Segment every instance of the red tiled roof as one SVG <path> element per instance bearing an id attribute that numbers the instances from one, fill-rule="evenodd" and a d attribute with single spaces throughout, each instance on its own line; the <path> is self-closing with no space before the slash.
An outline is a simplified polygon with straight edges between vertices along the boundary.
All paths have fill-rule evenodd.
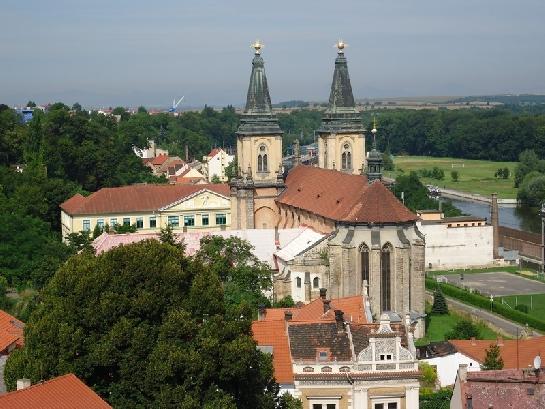
<path id="1" fill-rule="evenodd" d="M 252 324 L 253 337 L 259 346 L 273 346 L 273 358 L 274 374 L 277 382 L 281 384 L 289 384 L 293 383 L 293 374 L 291 357 L 286 330 L 286 323 L 282 320 L 274 321 L 254 321 Z"/>
<path id="2" fill-rule="evenodd" d="M 305 210 L 332 220 L 362 223 L 389 223 L 412 222 L 418 218 L 410 211 L 380 182 L 375 182 L 369 185 L 366 176 L 349 174 L 337 171 L 302 165 L 299 165 L 290 171 L 286 180 L 286 190 L 278 197 L 277 202 Z"/>
<path id="3" fill-rule="evenodd" d="M 152 165 L 159 166 L 163 164 L 168 158 L 168 155 L 164 154 L 159 154 L 161 155 L 156 156 L 151 162 Z"/>
<path id="4" fill-rule="evenodd" d="M 14 317 L 4 311 L 0 310 L 0 353 L 6 353 L 8 348 L 14 344 L 18 347 L 23 346 L 24 342 L 23 330 L 25 324 Z"/>
<path id="5" fill-rule="evenodd" d="M 221 151 L 221 149 L 219 148 L 215 148 L 210 151 L 210 152 L 207 156 L 211 158 L 213 157 Z"/>
<path id="6" fill-rule="evenodd" d="M 518 340 L 518 366 L 517 363 L 517 340 L 504 340 L 500 341 L 492 340 L 453 340 L 449 341 L 460 352 L 483 364 L 486 354 L 486 350 L 493 344 L 498 344 L 500 349 L 501 356 L 504 362 L 504 368 L 526 368 L 533 365 L 534 358 L 537 354 L 545 358 L 545 336 L 531 338 Z"/>
<path id="7" fill-rule="evenodd" d="M 228 184 L 208 184 L 194 185 L 190 184 L 168 185 L 159 185 L 143 184 L 112 188 L 103 188 L 87 197 L 76 198 L 72 197 L 60 205 L 63 210 L 69 214 L 97 214 L 122 213 L 157 210 L 200 191 L 207 190 L 215 192 L 225 197 L 229 197 L 229 188 Z"/>
<path id="8" fill-rule="evenodd" d="M 29 387 L 21 390 L 11 392 L 0 396 L 0 408 L 5 409 L 91 409 L 112 408 L 103 399 L 87 386 L 73 374 L 67 374 Z"/>

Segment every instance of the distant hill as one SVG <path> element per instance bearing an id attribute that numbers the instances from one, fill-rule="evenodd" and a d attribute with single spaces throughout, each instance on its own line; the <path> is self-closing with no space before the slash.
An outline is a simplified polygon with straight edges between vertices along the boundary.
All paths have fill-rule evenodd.
<path id="1" fill-rule="evenodd" d="M 291 100 L 289 101 L 281 102 L 271 105 L 275 108 L 296 108 L 300 107 L 301 108 L 305 108 L 309 106 L 309 102 L 300 100 Z"/>
<path id="2" fill-rule="evenodd" d="M 470 96 L 454 99 L 448 102 L 455 103 L 469 103 L 477 101 L 491 102 L 495 102 L 500 103 L 507 105 L 528 105 L 545 104 L 545 95 L 527 94 L 507 94 L 505 95 L 496 95 L 474 96 Z"/>

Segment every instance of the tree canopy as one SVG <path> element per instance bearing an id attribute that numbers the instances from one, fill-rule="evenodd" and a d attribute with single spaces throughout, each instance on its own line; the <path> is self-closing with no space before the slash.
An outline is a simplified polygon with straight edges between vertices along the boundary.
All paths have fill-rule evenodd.
<path id="1" fill-rule="evenodd" d="M 186 257 L 181 247 L 151 240 L 116 248 L 100 255 L 84 252 L 70 258 L 57 272 L 44 289 L 41 300 L 25 328 L 25 347 L 11 354 L 6 366 L 5 377 L 8 387 L 13 390 L 17 378 L 28 377 L 34 382 L 72 371 L 115 407 L 248 408 L 266 408 L 288 407 L 277 397 L 278 387 L 273 378 L 271 356 L 258 351 L 251 335 L 251 311 L 244 302 L 238 304 L 229 294 L 237 293 L 245 301 L 245 292 L 254 290 L 238 273 L 232 277 L 224 272 L 237 270 L 238 251 L 248 248 L 238 241 L 227 246 L 227 251 L 217 250 L 215 240 L 205 244 L 206 250 L 194 258 Z M 246 290 L 232 291 L 230 279 L 248 286 Z"/>

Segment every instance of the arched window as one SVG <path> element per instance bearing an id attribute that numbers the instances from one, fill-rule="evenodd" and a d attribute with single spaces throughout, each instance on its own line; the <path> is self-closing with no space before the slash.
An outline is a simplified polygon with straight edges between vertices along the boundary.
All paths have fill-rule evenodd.
<path id="1" fill-rule="evenodd" d="M 351 170 L 352 168 L 352 158 L 351 147 L 349 143 L 345 143 L 343 146 L 341 161 L 341 169 L 344 170 Z"/>
<path id="2" fill-rule="evenodd" d="M 268 172 L 268 160 L 267 147 L 264 145 L 260 145 L 258 153 L 258 164 L 257 169 L 258 167 L 258 172 Z"/>
<path id="3" fill-rule="evenodd" d="M 313 280 L 313 288 L 319 288 L 319 278 L 317 277 L 316 276 Z"/>
<path id="4" fill-rule="evenodd" d="M 368 246 L 364 243 L 360 246 L 361 258 L 361 276 L 362 282 L 366 281 L 367 285 L 369 285 L 369 250 Z"/>
<path id="5" fill-rule="evenodd" d="M 391 245 L 388 243 L 383 246 L 381 253 L 381 311 L 391 311 L 391 263 L 392 249 Z"/>
<path id="6" fill-rule="evenodd" d="M 301 288 L 302 282 L 301 283 L 301 279 L 302 278 L 298 277 L 297 276 L 296 281 L 297 288 Z"/>

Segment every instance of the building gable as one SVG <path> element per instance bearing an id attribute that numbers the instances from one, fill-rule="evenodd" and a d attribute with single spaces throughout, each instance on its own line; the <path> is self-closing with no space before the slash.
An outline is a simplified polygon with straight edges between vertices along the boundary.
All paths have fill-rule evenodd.
<path id="1" fill-rule="evenodd" d="M 197 210 L 214 209 L 221 209 L 230 208 L 230 199 L 222 195 L 207 189 L 203 189 L 193 194 L 175 202 L 158 209 L 162 211 L 177 211 L 199 209 Z"/>

